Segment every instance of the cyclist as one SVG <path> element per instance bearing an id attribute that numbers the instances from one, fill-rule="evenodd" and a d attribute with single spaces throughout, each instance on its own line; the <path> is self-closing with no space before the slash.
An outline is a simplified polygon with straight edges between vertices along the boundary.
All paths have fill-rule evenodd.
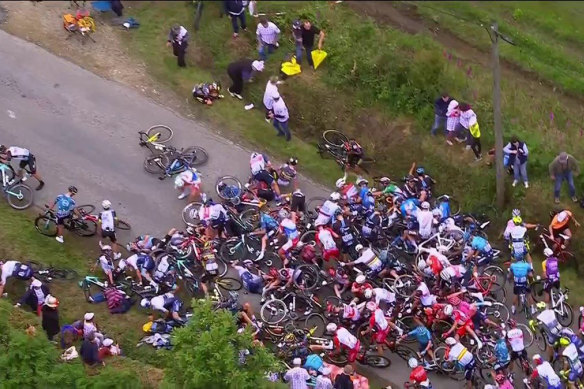
<path id="1" fill-rule="evenodd" d="M 409 337 L 415 338 L 418 343 L 418 350 L 417 352 L 420 358 L 424 361 L 424 365 L 427 366 L 426 353 L 429 357 L 432 362 L 434 359 L 433 347 L 431 334 L 427 327 L 421 325 L 417 325 L 414 329 L 407 333 L 402 335 L 397 339 L 396 344 Z"/>
<path id="2" fill-rule="evenodd" d="M 18 176 L 23 181 L 27 179 L 24 176 L 24 169 L 28 167 L 27 169 L 32 176 L 36 178 L 39 183 L 36 189 L 37 191 L 42 189 L 45 183 L 37 171 L 36 160 L 35 156 L 27 149 L 15 146 L 7 147 L 4 145 L 0 145 L 0 162 L 10 166 L 10 161 L 14 159 L 19 162 L 19 169 L 16 173 L 17 178 Z"/>
<path id="3" fill-rule="evenodd" d="M 376 305 L 379 306 L 383 301 L 391 306 L 395 305 L 396 299 L 396 294 L 386 289 L 377 287 L 372 289 L 364 289 L 364 295 L 365 299 L 370 300 L 373 298 Z"/>
<path id="4" fill-rule="evenodd" d="M 365 291 L 369 289 L 373 289 L 373 286 L 367 280 L 366 276 L 362 274 L 359 274 L 351 286 L 351 292 L 353 293 L 354 297 L 352 301 L 356 303 L 357 302 L 365 299 Z"/>
<path id="5" fill-rule="evenodd" d="M 493 379 L 498 382 L 497 378 L 502 376 L 506 380 L 506 371 L 511 361 L 510 353 L 506 343 L 505 336 L 505 331 L 503 331 L 502 337 L 497 338 L 493 352 L 494 355 L 490 358 L 490 362 L 493 363 L 493 370 L 489 371 Z"/>
<path id="6" fill-rule="evenodd" d="M 535 364 L 535 368 L 529 378 L 524 379 L 524 382 L 533 382 L 537 378 L 542 378 L 547 384 L 547 389 L 562 389 L 561 381 L 559 377 L 554 370 L 553 366 L 548 362 L 543 360 L 539 354 L 535 354 L 532 358 Z"/>
<path id="7" fill-rule="evenodd" d="M 459 339 L 463 337 L 468 333 L 474 338 L 477 343 L 478 349 L 482 348 L 483 344 L 474 330 L 474 324 L 472 318 L 476 312 L 476 306 L 472 305 L 466 309 L 460 306 L 455 309 L 452 305 L 448 304 L 443 309 L 444 315 L 452 320 L 453 324 L 449 330 L 442 334 L 442 338 L 448 338 L 456 330 L 456 339 Z"/>
<path id="8" fill-rule="evenodd" d="M 249 268 L 253 266 L 253 261 L 249 260 L 244 260 L 243 263 L 244 266 L 238 266 L 239 261 L 235 260 L 231 265 L 238 273 L 241 280 L 243 286 L 248 292 L 256 294 L 260 294 L 264 285 L 264 278 L 261 273 L 258 275 L 252 273 Z"/>
<path id="9" fill-rule="evenodd" d="M 443 281 L 445 285 L 449 286 L 456 285 L 468 286 L 468 283 L 470 279 L 471 273 L 464 265 L 454 265 L 450 265 L 445 267 L 440 273 L 440 277 Z"/>
<path id="10" fill-rule="evenodd" d="M 99 213 L 98 220 L 98 225 L 100 228 L 100 236 L 103 238 L 107 238 L 110 240 L 114 255 L 114 259 L 118 259 L 121 258 L 121 253 L 119 253 L 119 249 L 116 236 L 115 229 L 115 223 L 117 220 L 116 213 L 111 207 L 111 202 L 108 200 L 103 200 L 102 205 L 103 211 Z"/>
<path id="11" fill-rule="evenodd" d="M 98 263 L 106 276 L 107 276 L 110 283 L 110 285 L 114 285 L 113 272 L 114 268 L 114 255 L 111 246 L 107 245 L 101 245 L 101 254 L 96 263 L 91 269 L 91 272 L 93 272 Z"/>
<path id="12" fill-rule="evenodd" d="M 277 289 L 281 286 L 283 282 L 285 283 L 289 280 L 288 273 L 288 269 L 281 269 L 279 270 L 272 266 L 266 276 L 266 281 L 267 283 L 262 290 L 261 298 L 260 302 L 261 304 L 265 303 L 266 299 L 266 294 L 271 291 Z M 282 274 L 284 270 L 287 274 Z"/>
<path id="13" fill-rule="evenodd" d="M 330 227 L 326 227 L 322 225 L 316 225 L 317 231 L 315 239 L 317 244 L 321 247 L 322 253 L 322 258 L 327 262 L 334 257 L 338 262 L 340 255 L 339 250 L 334 239 L 338 239 L 339 237 Z"/>
<path id="14" fill-rule="evenodd" d="M 158 247 L 165 245 L 163 241 L 150 235 L 142 235 L 138 237 L 137 236 L 136 240 L 128 245 L 128 250 L 134 253 L 141 252 L 149 252 Z"/>
<path id="15" fill-rule="evenodd" d="M 132 255 L 126 259 L 121 259 L 118 265 L 118 268 L 123 271 L 128 266 L 135 271 L 138 278 L 139 283 L 143 285 L 143 277 L 158 291 L 158 285 L 153 279 L 152 275 L 154 270 L 156 266 L 155 262 L 152 257 L 148 253 L 140 252 Z"/>
<path id="16" fill-rule="evenodd" d="M 333 287 L 335 294 L 339 299 L 342 299 L 342 294 L 350 288 L 351 284 L 351 280 L 350 282 L 349 276 L 346 271 L 342 266 L 339 265 L 335 268 L 329 268 L 329 274 L 332 278 L 334 282 Z"/>
<path id="17" fill-rule="evenodd" d="M 280 221 L 279 227 L 280 235 L 285 235 L 287 239 L 286 243 L 278 249 L 278 254 L 282 260 L 285 268 L 287 266 L 289 261 L 288 256 L 289 251 L 297 246 L 299 242 L 300 238 L 297 228 L 297 217 L 295 212 L 290 213 L 284 209 L 281 209 L 278 214 Z"/>
<path id="18" fill-rule="evenodd" d="M 357 244 L 358 245 L 354 248 L 359 255 L 358 259 L 350 262 L 344 263 L 340 263 L 341 266 L 352 266 L 358 264 L 364 264 L 371 272 L 375 274 L 380 272 L 383 268 L 383 263 L 378 257 L 373 250 L 369 246 L 365 249 L 363 245 Z"/>
<path id="19" fill-rule="evenodd" d="M 447 346 L 445 357 L 447 361 L 453 361 L 462 368 L 465 372 L 464 376 L 466 381 L 466 385 L 467 389 L 471 389 L 472 385 L 472 379 L 476 365 L 475 359 L 472 353 L 464 346 L 458 341 L 455 338 L 449 337 L 444 340 Z"/>
<path id="20" fill-rule="evenodd" d="M 143 308 L 150 308 L 154 310 L 160 311 L 166 315 L 166 319 L 171 319 L 180 324 L 184 323 L 180 315 L 180 311 L 183 305 L 182 301 L 176 296 L 174 291 L 171 291 L 152 298 L 151 299 L 143 298 L 140 303 Z"/>
<path id="21" fill-rule="evenodd" d="M 221 84 L 218 82 L 213 82 L 211 83 L 205 83 L 195 84 L 192 91 L 193 97 L 198 101 L 204 104 L 208 105 L 212 105 L 214 100 L 221 99 L 224 97 L 220 94 L 221 88 Z"/>
<path id="22" fill-rule="evenodd" d="M 177 277 L 176 270 L 170 260 L 173 257 L 169 254 L 164 254 L 157 259 L 157 263 L 152 277 L 155 282 L 165 288 L 164 290 L 172 289 L 177 281 Z"/>
<path id="23" fill-rule="evenodd" d="M 256 260 L 261 260 L 264 256 L 268 241 L 272 237 L 277 234 L 279 227 L 278 222 L 271 216 L 267 212 L 261 211 L 260 214 L 260 229 L 251 233 L 251 235 L 261 235 L 261 251 Z"/>
<path id="24" fill-rule="evenodd" d="M 0 261 L 0 268 L 1 272 L 0 285 L 0 299 L 3 295 L 4 289 L 8 278 L 13 277 L 22 280 L 28 280 L 33 279 L 33 269 L 29 265 L 16 261 L 11 260 L 5 261 Z"/>
<path id="25" fill-rule="evenodd" d="M 208 285 L 213 283 L 215 278 L 220 274 L 218 270 L 219 266 L 216 259 L 215 252 L 210 241 L 206 241 L 204 245 L 200 258 L 201 264 L 204 270 L 204 272 L 200 279 L 200 286 L 203 291 L 206 298 L 209 298 L 209 292 Z"/>
<path id="26" fill-rule="evenodd" d="M 186 198 L 189 203 L 194 202 L 199 195 L 204 202 L 205 198 L 205 194 L 201 194 L 201 177 L 196 168 L 189 168 L 176 176 L 174 184 L 176 189 L 181 191 L 178 197 L 179 200 Z"/>
<path id="27" fill-rule="evenodd" d="M 345 328 L 343 327 L 339 327 L 334 323 L 329 323 L 326 328 L 328 333 L 333 333 L 333 341 L 334 349 L 331 354 L 336 355 L 340 353 L 343 349 L 348 351 L 347 360 L 350 365 L 351 365 L 355 371 L 355 362 L 359 356 L 360 346 L 360 341 Z M 314 346 L 310 346 L 313 351 L 318 351 L 322 346 L 313 349 Z"/>
<path id="28" fill-rule="evenodd" d="M 432 235 L 434 223 L 434 218 L 432 212 L 430 209 L 430 205 L 427 201 L 423 201 L 420 206 L 421 209 L 416 209 L 415 212 L 408 211 L 408 216 L 413 214 L 416 222 L 414 224 L 418 224 L 418 231 L 408 230 L 404 231 L 404 239 L 408 239 L 412 246 L 416 246 L 415 236 L 417 236 L 422 240 L 428 239 Z"/>
<path id="29" fill-rule="evenodd" d="M 523 363 L 527 362 L 527 352 L 525 349 L 524 338 L 523 331 L 519 328 L 517 328 L 517 322 L 513 319 L 509 319 L 508 324 L 510 329 L 506 333 L 506 338 L 508 342 L 511 347 L 511 353 L 510 358 L 512 362 L 518 359 Z M 513 367 L 513 362 L 509 366 L 512 371 Z"/>
<path id="30" fill-rule="evenodd" d="M 351 138 L 344 144 L 345 150 L 347 153 L 347 157 L 346 162 L 345 171 L 351 171 L 358 172 L 358 168 L 360 167 L 364 153 L 363 149 L 359 143 L 355 139 Z"/>
<path id="31" fill-rule="evenodd" d="M 64 224 L 65 220 L 69 219 L 73 216 L 78 216 L 78 212 L 75 208 L 75 202 L 73 198 L 78 192 L 76 186 L 69 186 L 67 193 L 59 195 L 54 202 L 50 209 L 52 210 L 57 205 L 56 215 L 57 233 L 56 240 L 61 243 L 65 242 L 64 241 L 63 236 L 63 232 Z"/>
<path id="32" fill-rule="evenodd" d="M 296 188 L 292 194 L 290 202 L 290 210 L 300 215 L 300 219 L 303 220 L 306 210 L 306 198 L 304 194 L 301 189 Z"/>
<path id="33" fill-rule="evenodd" d="M 433 389 L 432 385 L 423 366 L 419 366 L 417 358 L 411 357 L 408 361 L 408 365 L 412 370 L 409 377 L 409 381 L 415 385 L 417 385 L 421 388 L 428 389 Z"/>
<path id="34" fill-rule="evenodd" d="M 372 301 L 366 302 L 366 308 L 372 313 L 369 322 L 369 326 L 367 330 L 361 332 L 362 337 L 363 336 L 372 332 L 372 341 L 376 344 L 379 355 L 383 356 L 383 344 L 386 344 L 386 339 L 389 334 L 390 329 L 392 328 L 397 331 L 400 336 L 403 334 L 403 330 L 396 326 L 392 321 L 387 319 L 382 309 L 380 309 L 376 303 Z"/>
<path id="35" fill-rule="evenodd" d="M 343 254 L 347 254 L 348 258 L 354 260 L 358 258 L 358 254 L 356 248 L 358 241 L 351 222 L 344 218 L 342 210 L 339 207 L 335 212 L 336 221 L 332 224 L 333 230 L 337 235 L 341 237 L 341 250 Z"/>
<path id="36" fill-rule="evenodd" d="M 516 307 L 519 301 L 519 295 L 523 294 L 526 295 L 527 301 L 531 308 L 531 313 L 534 314 L 535 312 L 534 302 L 530 292 L 530 288 L 528 284 L 528 277 L 533 277 L 533 269 L 530 263 L 529 263 L 524 260 L 520 260 L 511 264 L 509 270 L 509 277 L 513 277 L 513 281 L 514 285 L 513 290 L 514 295 L 511 308 L 512 314 L 516 314 Z"/>
<path id="37" fill-rule="evenodd" d="M 421 196 L 420 194 L 421 192 L 421 186 L 416 178 L 412 175 L 407 175 L 405 183 L 402 187 L 401 190 L 403 194 L 406 199 L 416 199 L 420 202 L 425 201 L 425 198 L 420 200 Z"/>
<path id="38" fill-rule="evenodd" d="M 336 181 L 336 187 L 338 190 L 338 192 L 341 196 L 344 199 L 350 204 L 355 203 L 359 195 L 359 191 L 356 186 L 352 183 L 346 183 L 346 174 L 345 177 L 341 178 Z"/>
<path id="39" fill-rule="evenodd" d="M 510 380 L 505 374 L 497 374 L 494 379 L 497 384 L 496 389 L 514 389 L 513 383 Z"/>
<path id="40" fill-rule="evenodd" d="M 568 387 L 571 389 L 575 389 L 581 386 L 583 382 L 584 373 L 584 369 L 579 357 L 579 353 L 577 348 L 574 344 L 570 342 L 564 349 L 561 355 L 565 357 L 564 362 L 564 369 L 569 370 L 568 377 Z"/>
<path id="41" fill-rule="evenodd" d="M 513 209 L 512 212 L 512 217 L 507 222 L 506 227 L 503 233 L 503 236 L 506 241 L 510 244 L 510 231 L 514 228 L 515 224 L 513 220 L 513 218 L 517 216 L 521 217 L 521 211 L 518 209 Z"/>
<path id="42" fill-rule="evenodd" d="M 549 228 L 550 238 L 558 243 L 558 240 L 563 248 L 567 247 L 569 240 L 572 235 L 570 228 L 570 221 L 574 220 L 573 221 L 575 226 L 579 228 L 580 224 L 576 219 L 571 211 L 567 210 L 563 210 L 555 215 L 550 223 Z M 558 247 L 555 247 L 553 249 L 557 251 Z M 562 237 L 563 234 L 566 238 Z"/>
<path id="43" fill-rule="evenodd" d="M 550 304 L 550 292 L 552 288 L 560 289 L 560 277 L 559 262 L 558 258 L 553 255 L 553 250 L 549 248 L 545 248 L 543 252 L 546 259 L 542 262 L 543 274 L 545 279 L 544 283 L 545 299 L 546 303 Z"/>
<path id="44" fill-rule="evenodd" d="M 470 242 L 468 255 L 463 259 L 469 262 L 480 256 L 476 262 L 476 266 L 484 265 L 488 264 L 492 259 L 494 254 L 492 247 L 488 241 L 484 238 L 480 236 L 472 236 L 467 232 L 465 232 L 464 237 L 465 242 Z"/>
<path id="45" fill-rule="evenodd" d="M 207 239 L 212 239 L 218 236 L 220 237 L 224 235 L 224 228 L 226 227 L 228 220 L 228 215 L 226 210 L 222 204 L 215 204 L 212 198 L 208 198 L 204 201 L 204 205 L 199 210 L 199 218 L 204 226 L 206 227 L 206 234 Z"/>
<path id="46" fill-rule="evenodd" d="M 547 343 L 554 346 L 549 348 L 550 360 L 551 360 L 553 353 L 553 349 L 558 347 L 558 341 L 561 337 L 561 332 L 563 328 L 559 323 L 556 317 L 553 309 L 548 309 L 544 301 L 537 304 L 537 309 L 541 311 L 536 315 L 536 320 L 543 325 L 543 328 L 547 338 Z"/>
<path id="47" fill-rule="evenodd" d="M 378 180 L 382 187 L 380 191 L 373 192 L 374 197 L 383 196 L 388 196 L 392 198 L 396 196 L 402 196 L 403 194 L 400 188 L 392 182 L 390 178 L 386 177 L 383 177 Z"/>
<path id="48" fill-rule="evenodd" d="M 332 192 L 329 197 L 318 210 L 319 213 L 315 222 L 316 225 L 322 224 L 323 225 L 328 225 L 331 221 L 331 220 L 335 213 L 340 207 L 338 203 L 341 197 L 341 195 L 337 192 Z"/>
<path id="49" fill-rule="evenodd" d="M 378 209 L 368 215 L 365 220 L 362 227 L 361 232 L 361 237 L 369 241 L 373 242 L 377 240 L 380 231 L 382 227 L 382 218 L 379 209 L 384 209 L 382 204 Z"/>
<path id="50" fill-rule="evenodd" d="M 271 163 L 266 155 L 252 151 L 250 159 L 250 167 L 253 179 L 259 182 L 263 182 L 267 187 L 272 189 L 276 195 L 276 200 L 279 201 L 280 195 L 280 189 L 276 181 L 273 176 L 269 173 L 268 169 L 271 169 Z"/>
<path id="51" fill-rule="evenodd" d="M 531 256 L 529 252 L 529 241 L 526 233 L 529 228 L 536 228 L 538 225 L 528 224 L 524 223 L 521 216 L 514 216 L 512 220 L 513 220 L 514 226 L 509 231 L 510 242 L 511 246 L 511 250 L 513 259 L 517 260 L 521 260 L 527 257 L 527 261 L 531 264 L 532 260 Z"/>
<path id="52" fill-rule="evenodd" d="M 348 304 L 342 303 L 342 306 L 336 306 L 331 303 L 328 303 L 327 308 L 327 312 L 337 314 L 342 311 L 342 320 L 347 321 L 351 323 L 351 327 L 357 326 L 361 321 L 361 316 L 365 308 L 365 303 L 356 304 L 354 301 Z"/>
<path id="53" fill-rule="evenodd" d="M 297 180 L 297 173 L 296 168 L 298 161 L 296 157 L 291 157 L 286 164 L 282 165 L 278 170 L 278 177 L 277 182 L 279 186 L 284 186 L 286 187 L 293 183 L 294 190 L 298 189 Z"/>
<path id="54" fill-rule="evenodd" d="M 420 166 L 416 168 L 416 164 L 414 161 L 410 170 L 409 175 L 413 175 L 415 170 L 416 177 L 421 186 L 421 196 L 420 201 L 423 201 L 431 197 L 433 187 L 436 183 L 436 181 L 426 173 L 424 167 Z"/>

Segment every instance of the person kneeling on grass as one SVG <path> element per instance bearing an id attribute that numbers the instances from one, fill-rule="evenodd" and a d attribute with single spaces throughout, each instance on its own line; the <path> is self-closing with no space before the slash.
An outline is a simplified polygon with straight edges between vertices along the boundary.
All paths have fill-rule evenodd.
<path id="1" fill-rule="evenodd" d="M 212 105 L 214 100 L 221 99 L 225 97 L 221 94 L 220 95 L 221 87 L 220 82 L 215 82 L 211 83 L 204 83 L 196 84 L 193 89 L 192 92 L 194 98 L 203 104 Z"/>

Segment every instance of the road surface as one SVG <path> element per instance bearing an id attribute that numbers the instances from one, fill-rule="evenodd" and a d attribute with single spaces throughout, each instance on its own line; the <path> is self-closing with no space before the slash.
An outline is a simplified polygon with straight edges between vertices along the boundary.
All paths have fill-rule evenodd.
<path id="1" fill-rule="evenodd" d="M 70 185 L 75 185 L 79 190 L 77 197 L 78 204 L 85 203 L 100 204 L 103 199 L 109 199 L 120 216 L 131 223 L 133 237 L 144 233 L 162 235 L 172 227 L 184 227 L 180 215 L 185 202 L 177 199 L 172 180 L 161 181 L 144 171 L 142 163 L 148 151 L 138 146 L 137 132 L 158 124 L 168 125 L 176 132 L 170 143 L 178 147 L 197 145 L 204 147 L 210 155 L 208 164 L 202 167 L 204 189 L 213 196 L 214 183 L 218 177 L 227 174 L 234 175 L 245 181 L 249 174 L 249 150 L 213 133 L 199 122 L 187 119 L 167 108 L 159 105 L 129 88 L 102 78 L 56 56 L 35 45 L 0 31 L 0 143 L 29 148 L 36 156 L 40 174 L 45 178 L 46 186 L 42 191 L 35 193 L 35 204 L 40 205 L 51 202 Z M 392 356 L 392 368 L 374 371 L 384 382 L 391 381 L 398 387 L 408 378 L 409 370 L 403 361 Z M 301 187 L 308 197 L 327 195 L 331 191 L 301 176 Z M 438 387 L 452 386 L 454 382 L 433 376 L 433 380 Z M 362 371 L 366 376 L 374 373 L 364 367 Z M 65 235 L 65 242 L 75 237 Z M 31 186 L 36 187 L 36 182 L 31 178 Z M 122 236 L 128 241 L 132 236 Z"/>

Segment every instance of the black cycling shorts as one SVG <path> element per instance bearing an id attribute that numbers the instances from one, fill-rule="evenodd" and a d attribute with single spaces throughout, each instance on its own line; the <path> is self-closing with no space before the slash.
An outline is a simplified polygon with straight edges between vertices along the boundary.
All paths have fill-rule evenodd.
<path id="1" fill-rule="evenodd" d="M 358 165 L 361 161 L 362 157 L 362 155 L 356 154 L 349 154 L 347 157 L 347 161 L 349 166 L 353 167 Z"/>
<path id="2" fill-rule="evenodd" d="M 531 292 L 530 287 L 526 284 L 521 284 L 517 285 L 516 283 L 513 288 L 513 292 L 515 295 L 526 294 L 526 295 L 530 293 Z"/>
<path id="3" fill-rule="evenodd" d="M 36 166 L 36 160 L 34 155 L 30 154 L 29 155 L 27 160 L 21 160 L 19 164 L 20 169 L 25 169 L 28 165 L 28 169 L 27 169 L 30 173 L 31 174 L 36 174 L 37 169 Z"/>
<path id="4" fill-rule="evenodd" d="M 292 195 L 291 204 L 291 211 L 296 212 L 303 212 L 303 214 L 306 210 L 305 203 L 305 196 L 302 194 L 294 194 Z"/>
<path id="5" fill-rule="evenodd" d="M 274 181 L 273 177 L 269 172 L 265 170 L 261 170 L 253 176 L 254 180 L 258 181 L 263 182 L 270 187 Z"/>
<path id="6" fill-rule="evenodd" d="M 116 243 L 117 240 L 115 231 L 103 230 L 102 229 L 102 233 L 101 233 L 103 238 L 109 238 L 112 243 Z"/>
<path id="7" fill-rule="evenodd" d="M 65 220 L 73 218 L 72 217 L 72 215 L 66 215 L 68 216 L 60 217 L 57 216 L 57 225 L 64 225 Z"/>

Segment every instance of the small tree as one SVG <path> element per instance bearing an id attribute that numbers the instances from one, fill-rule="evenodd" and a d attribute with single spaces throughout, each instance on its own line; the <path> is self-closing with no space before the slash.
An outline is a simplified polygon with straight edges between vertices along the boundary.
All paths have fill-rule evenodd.
<path id="1" fill-rule="evenodd" d="M 193 300 L 193 316 L 188 325 L 173 332 L 174 349 L 170 356 L 172 360 L 165 372 L 165 377 L 168 384 L 174 387 L 191 388 L 261 388 L 270 386 L 265 377 L 267 371 L 275 371 L 277 364 L 276 358 L 265 347 L 253 344 L 252 335 L 247 331 L 238 334 L 233 315 L 227 311 L 213 311 L 210 301 Z M 241 354 L 243 350 L 248 350 L 249 354 L 245 356 L 243 364 Z"/>

